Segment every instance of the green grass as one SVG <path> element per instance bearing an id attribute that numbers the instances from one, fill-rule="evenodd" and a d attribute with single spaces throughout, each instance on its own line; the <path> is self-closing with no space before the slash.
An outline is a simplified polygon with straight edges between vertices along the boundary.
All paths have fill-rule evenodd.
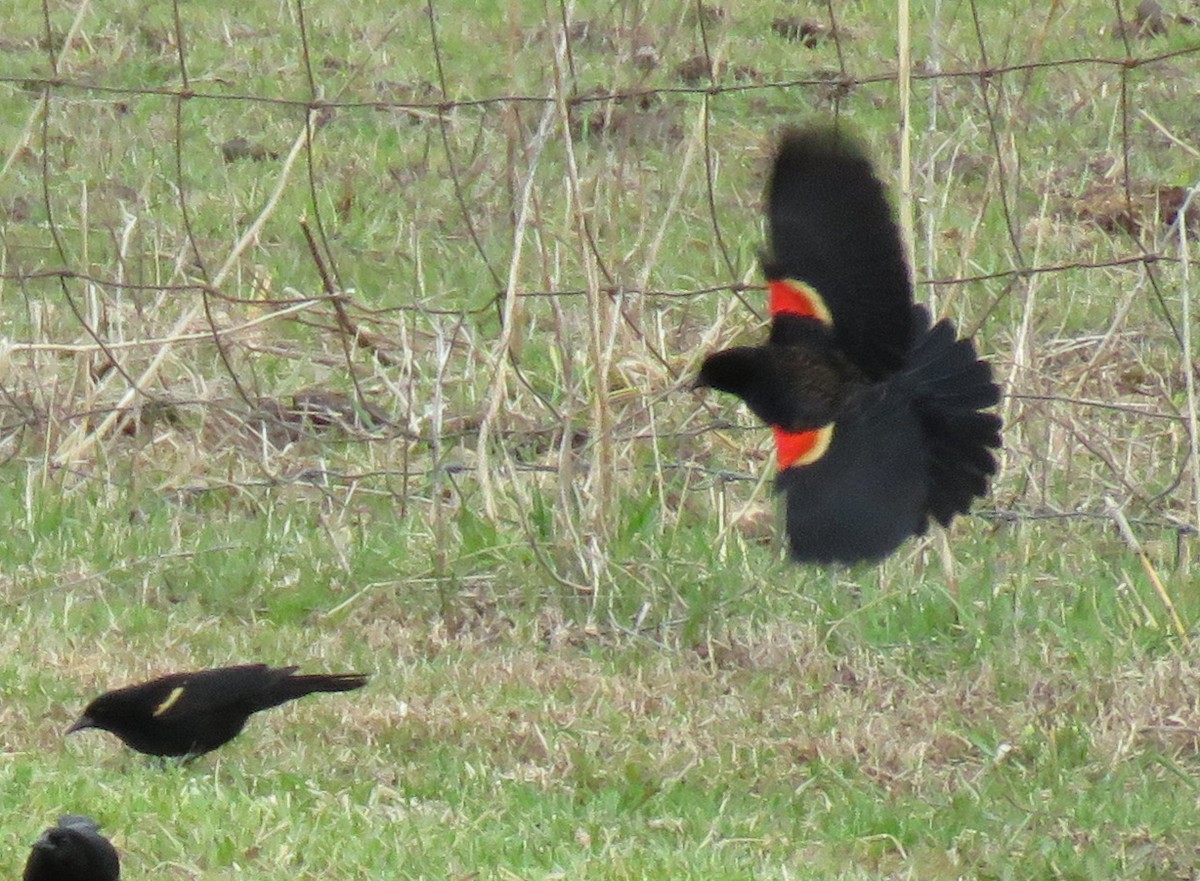
<path id="1" fill-rule="evenodd" d="M 980 514 L 955 521 L 947 560 L 936 537 L 911 542 L 883 566 L 831 571 L 791 566 L 777 537 L 768 436 L 735 403 L 685 389 L 703 353 L 760 334 L 762 321 L 720 287 L 758 280 L 759 196 L 773 130 L 837 113 L 864 136 L 892 184 L 898 157 L 894 3 L 835 4 L 842 37 L 807 49 L 772 32 L 779 4 L 745 0 L 705 31 L 723 70 L 714 94 L 685 90 L 675 69 L 704 46 L 689 4 L 579 3 L 568 89 L 654 94 L 646 106 L 582 103 L 571 151 L 555 116 L 543 148 L 534 143 L 544 104 L 554 93 L 554 10 L 522 3 L 435 4 L 442 72 L 421 4 L 307 4 L 307 57 L 295 5 L 180 5 L 190 97 L 183 98 L 173 6 L 127 2 L 89 11 L 65 49 L 75 9 L 50 9 L 58 77 L 51 76 L 39 10 L 9 15 L 0 65 L 0 168 L 0 523 L 0 807 L 0 874 L 16 878 L 33 839 L 62 812 L 93 814 L 120 849 L 126 878 L 715 879 L 1172 879 L 1196 875 L 1199 668 L 1141 562 L 1105 514 L 1107 497 L 1121 504 L 1189 635 L 1200 615 L 1194 568 L 1196 515 L 1180 325 L 1186 286 L 1176 235 L 1148 207 L 1162 187 L 1194 184 L 1194 52 L 1130 67 L 1090 63 L 1029 67 L 981 80 L 927 75 L 983 66 L 969 4 L 942 4 L 942 19 L 913 18 L 913 203 L 918 296 L 976 334 L 1007 390 L 1004 465 Z M 364 691 L 316 697 L 255 717 L 242 738 L 186 767 L 161 768 L 99 733 L 60 736 L 91 695 L 164 672 L 250 661 L 373 674 Z M 991 67 L 1125 56 L 1110 4 L 1058 4 L 1031 25 L 1029 4 L 995 3 L 980 12 Z M 299 225 L 308 220 L 359 338 L 342 332 Z M 1166 35 L 1131 39 L 1135 56 L 1153 58 L 1200 44 L 1196 27 L 1174 22 Z M 309 67 L 327 112 L 293 165 L 285 159 L 303 129 Z M 314 395 L 340 409 L 340 425 L 298 420 L 294 399 Z M 585 290 L 591 263 L 604 289 L 597 356 Z M 613 469 L 602 474 L 597 395 L 606 395 Z M 1126 151 L 1138 228 L 1119 228 Z M 519 294 L 507 350 L 501 293 L 513 272 Z M 241 136 L 267 156 L 225 163 L 221 146 Z M 1153 266 L 1101 265 L 1144 249 L 1167 257 Z M 357 393 L 390 423 L 355 424 Z M 1062 270 L 952 283 L 1029 266 Z M 636 46 L 653 45 L 658 66 L 636 64 Z M 831 82 L 842 71 L 861 81 L 842 93 Z"/>

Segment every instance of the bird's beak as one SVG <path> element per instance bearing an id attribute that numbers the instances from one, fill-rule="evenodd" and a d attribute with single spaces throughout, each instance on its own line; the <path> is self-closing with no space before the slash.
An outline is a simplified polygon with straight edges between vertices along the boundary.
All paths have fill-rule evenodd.
<path id="1" fill-rule="evenodd" d="M 93 719 L 85 715 L 79 718 L 64 734 L 69 735 L 78 731 L 95 727 L 95 723 Z"/>

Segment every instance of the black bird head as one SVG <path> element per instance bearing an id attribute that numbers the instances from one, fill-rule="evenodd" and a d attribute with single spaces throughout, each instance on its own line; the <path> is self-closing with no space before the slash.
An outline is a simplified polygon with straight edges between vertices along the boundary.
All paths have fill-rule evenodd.
<path id="1" fill-rule="evenodd" d="M 98 824 L 90 818 L 77 815 L 65 815 L 59 818 L 57 826 L 47 829 L 34 844 L 24 870 L 23 881 L 118 881 L 120 873 L 118 855 L 112 844 L 100 833 Z"/>
<path id="2" fill-rule="evenodd" d="M 745 399 L 748 388 L 764 368 L 762 348 L 746 346 L 726 349 L 706 357 L 693 384 L 693 389 L 712 388 L 716 390 L 734 394 Z"/>
<path id="3" fill-rule="evenodd" d="M 95 698 L 86 708 L 82 714 L 65 733 L 70 734 L 91 728 L 113 731 L 115 726 L 130 712 L 137 712 L 136 704 L 120 692 L 111 692 Z"/>
<path id="4" fill-rule="evenodd" d="M 831 421 L 837 410 L 856 384 L 858 377 L 853 369 L 846 365 L 814 323 L 809 347 L 741 346 L 718 351 L 705 358 L 693 388 L 710 388 L 738 396 L 760 420 L 772 426 L 794 431 L 818 428 Z"/>

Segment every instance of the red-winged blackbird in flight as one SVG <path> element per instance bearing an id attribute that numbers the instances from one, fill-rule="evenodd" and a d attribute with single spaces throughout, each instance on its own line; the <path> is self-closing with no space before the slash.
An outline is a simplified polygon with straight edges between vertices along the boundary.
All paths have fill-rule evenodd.
<path id="1" fill-rule="evenodd" d="M 271 668 L 261 663 L 167 675 L 149 682 L 108 692 L 94 699 L 66 733 L 94 727 L 111 732 L 136 751 L 155 756 L 194 757 L 216 749 L 240 733 L 250 715 L 315 692 L 344 692 L 362 687 L 368 678 L 361 674 L 315 675 L 294 675 L 297 667 Z"/>
<path id="2" fill-rule="evenodd" d="M 799 561 L 853 563 L 884 558 L 909 536 L 924 533 L 930 516 L 945 526 L 985 491 L 997 465 L 991 451 L 1000 445 L 1001 418 L 980 410 L 998 403 L 999 390 L 970 340 L 958 340 L 948 319 L 932 325 L 926 308 L 914 304 L 900 238 L 881 184 L 858 145 L 836 130 L 788 130 L 781 140 L 767 188 L 769 248 L 763 259 L 772 321 L 767 344 L 722 350 L 706 358 L 695 385 L 733 393 L 774 430 L 779 466 L 776 489 L 786 493 L 787 527 L 792 556 Z"/>
<path id="3" fill-rule="evenodd" d="M 98 824 L 90 818 L 76 815 L 65 815 L 59 818 L 57 826 L 46 830 L 34 844 L 23 873 L 23 881 L 118 881 L 120 873 L 118 854 L 112 844 L 100 833 Z"/>

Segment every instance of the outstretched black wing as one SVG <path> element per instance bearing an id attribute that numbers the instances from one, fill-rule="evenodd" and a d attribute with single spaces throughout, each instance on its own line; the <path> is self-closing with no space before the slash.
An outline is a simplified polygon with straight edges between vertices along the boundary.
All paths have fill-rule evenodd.
<path id="1" fill-rule="evenodd" d="M 882 185 L 862 151 L 852 139 L 835 129 L 786 130 L 781 140 L 766 191 L 770 246 L 762 261 L 768 281 L 796 280 L 817 293 L 832 323 L 836 342 L 846 355 L 871 381 L 881 379 L 903 367 L 911 336 L 912 289 L 898 231 Z M 773 342 L 786 343 L 787 323 L 779 320 L 773 291 Z"/>
<path id="2" fill-rule="evenodd" d="M 783 469 L 776 478 L 776 488 L 786 495 L 786 523 L 792 557 L 803 562 L 850 564 L 884 558 L 909 536 L 925 532 L 926 502 L 929 492 L 930 456 L 919 419 L 909 398 L 893 394 L 888 385 L 879 385 L 868 388 L 836 423 L 826 452 L 810 464 Z"/>

